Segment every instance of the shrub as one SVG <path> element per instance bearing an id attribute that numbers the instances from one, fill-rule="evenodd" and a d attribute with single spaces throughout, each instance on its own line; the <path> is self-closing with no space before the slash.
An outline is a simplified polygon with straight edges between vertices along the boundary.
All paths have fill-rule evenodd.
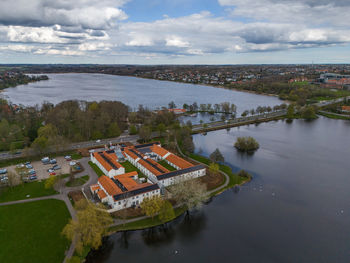
<path id="1" fill-rule="evenodd" d="M 258 142 L 252 137 L 238 137 L 236 142 L 234 145 L 239 151 L 246 152 L 253 152 L 257 150 L 260 146 Z"/>

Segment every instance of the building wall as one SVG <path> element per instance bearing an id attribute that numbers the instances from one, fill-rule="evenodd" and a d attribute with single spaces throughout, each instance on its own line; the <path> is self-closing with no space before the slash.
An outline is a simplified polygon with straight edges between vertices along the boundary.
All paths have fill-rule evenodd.
<path id="1" fill-rule="evenodd" d="M 104 174 L 111 178 L 117 175 L 120 175 L 125 173 L 125 169 L 126 168 L 122 167 L 118 169 L 117 170 L 113 169 L 109 171 L 106 170 L 103 165 L 99 162 L 98 161 L 93 155 L 94 154 L 90 154 L 90 158 L 93 163 L 97 165 Z"/>
<path id="2" fill-rule="evenodd" d="M 206 175 L 206 169 L 204 168 L 199 170 L 187 173 L 177 176 L 158 181 L 165 187 L 167 187 L 174 184 L 184 181 L 197 178 Z"/>
<path id="3" fill-rule="evenodd" d="M 114 200 L 110 203 L 109 204 L 112 208 L 107 212 L 114 212 L 123 209 L 131 207 L 134 205 L 139 206 L 143 201 L 146 197 L 160 196 L 160 189 L 158 189 L 145 193 L 141 194 L 128 198 L 122 200 L 114 201 Z"/>

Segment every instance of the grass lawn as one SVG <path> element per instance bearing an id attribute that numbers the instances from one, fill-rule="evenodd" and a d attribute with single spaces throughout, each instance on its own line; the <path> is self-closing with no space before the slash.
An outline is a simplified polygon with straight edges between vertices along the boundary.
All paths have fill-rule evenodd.
<path id="1" fill-rule="evenodd" d="M 97 165 L 93 163 L 90 161 L 88 162 L 89 164 L 98 176 L 99 177 L 101 177 L 103 174 L 104 176 L 104 174 Z"/>
<path id="2" fill-rule="evenodd" d="M 73 160 L 78 160 L 82 158 L 82 155 L 78 153 L 75 153 L 71 154 L 72 161 Z"/>
<path id="3" fill-rule="evenodd" d="M 216 194 L 240 184 L 241 184 L 250 180 L 250 178 L 247 178 L 236 175 L 238 174 L 233 173 L 231 168 L 229 166 L 221 164 L 219 164 L 220 171 L 224 172 L 225 173 L 229 176 L 229 182 L 227 186 L 223 189 L 213 193 L 212 195 L 216 195 Z M 203 156 L 195 154 L 191 154 L 188 156 L 197 161 L 205 164 L 208 165 L 211 163 L 210 159 L 207 158 Z"/>
<path id="4" fill-rule="evenodd" d="M 350 115 L 349 117 L 345 115 L 344 116 L 334 115 L 330 113 L 328 114 L 329 113 L 318 112 L 317 114 L 324 116 L 328 118 L 337 119 L 346 120 L 350 120 Z"/>
<path id="5" fill-rule="evenodd" d="M 42 262 L 59 263 L 63 262 L 65 250 L 69 247 L 70 242 L 64 238 L 61 234 L 62 229 L 68 222 L 70 215 L 63 201 L 51 199 L 20 204 L 4 206 L 0 207 L 0 245 L 1 249 L 0 258 L 0 262 L 9 263 Z"/>
<path id="6" fill-rule="evenodd" d="M 120 164 L 125 168 L 125 173 L 134 172 L 132 171 L 137 171 L 139 178 L 142 177 L 147 178 L 142 172 L 128 161 L 126 161 Z"/>
<path id="7" fill-rule="evenodd" d="M 7 188 L 0 188 L 0 203 L 19 200 L 44 196 L 53 195 L 57 194 L 57 193 L 54 189 L 50 188 L 51 189 L 45 189 L 44 185 L 46 181 L 34 181 L 36 182 L 25 183 L 21 185 L 13 187 L 14 188 L 5 187 Z M 30 195 L 30 198 L 25 196 Z"/>
<path id="8" fill-rule="evenodd" d="M 162 164 L 162 166 L 170 171 L 176 171 L 176 169 L 170 165 L 164 160 L 162 160 L 158 162 L 161 166 Z"/>
<path id="9" fill-rule="evenodd" d="M 68 181 L 66 184 L 67 187 L 73 187 L 80 186 L 84 184 L 89 180 L 89 176 L 87 174 L 86 176 L 78 177 L 80 178 L 75 178 L 72 182 Z"/>
<path id="10" fill-rule="evenodd" d="M 137 230 L 144 229 L 160 225 L 164 223 L 159 219 L 157 215 L 154 219 L 150 218 L 143 219 L 133 222 L 128 223 L 124 225 L 120 225 L 112 227 L 108 230 L 111 232 L 123 231 L 130 230 Z M 174 209 L 175 214 L 175 218 L 179 216 L 185 212 L 186 211 L 186 207 L 179 207 Z"/>

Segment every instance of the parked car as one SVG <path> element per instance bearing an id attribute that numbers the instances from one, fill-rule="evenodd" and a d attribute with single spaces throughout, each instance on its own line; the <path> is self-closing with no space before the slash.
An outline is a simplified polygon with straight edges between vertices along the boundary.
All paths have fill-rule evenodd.
<path id="1" fill-rule="evenodd" d="M 70 166 L 72 166 L 76 165 L 76 162 L 74 161 L 72 161 L 68 164 L 70 164 Z"/>
<path id="2" fill-rule="evenodd" d="M 51 159 L 50 162 L 50 164 L 56 164 L 57 163 L 56 159 Z"/>
<path id="3" fill-rule="evenodd" d="M 72 160 L 71 156 L 68 155 L 64 157 L 66 161 L 71 161 Z"/>
<path id="4" fill-rule="evenodd" d="M 53 171 L 55 170 L 51 168 L 47 170 L 49 173 L 55 172 Z"/>
<path id="5" fill-rule="evenodd" d="M 95 143 L 100 143 L 102 141 L 99 139 L 95 141 L 97 142 Z"/>
<path id="6" fill-rule="evenodd" d="M 36 173 L 34 169 L 31 170 L 27 173 L 30 175 L 36 174 Z"/>
<path id="7" fill-rule="evenodd" d="M 37 176 L 35 175 L 31 175 L 29 178 L 29 180 L 36 180 L 37 178 Z"/>
<path id="8" fill-rule="evenodd" d="M 53 172 L 49 174 L 51 176 L 55 176 L 56 174 L 57 173 Z"/>
<path id="9" fill-rule="evenodd" d="M 22 168 L 26 165 L 22 164 L 17 164 L 16 167 L 18 168 Z"/>
<path id="10" fill-rule="evenodd" d="M 30 160 L 29 162 L 28 160 L 26 163 L 25 161 L 25 165 L 31 164 Z"/>
<path id="11" fill-rule="evenodd" d="M 7 173 L 7 169 L 6 168 L 4 169 L 0 169 L 0 174 L 6 174 Z"/>
<path id="12" fill-rule="evenodd" d="M 52 168 L 52 169 L 57 170 L 58 170 L 62 168 L 58 165 L 54 165 Z"/>
<path id="13" fill-rule="evenodd" d="M 26 167 L 28 169 L 32 169 L 34 167 L 30 164 L 27 164 Z"/>
<path id="14" fill-rule="evenodd" d="M 45 157 L 41 159 L 42 163 L 45 165 L 50 163 L 50 161 L 49 157 Z"/>

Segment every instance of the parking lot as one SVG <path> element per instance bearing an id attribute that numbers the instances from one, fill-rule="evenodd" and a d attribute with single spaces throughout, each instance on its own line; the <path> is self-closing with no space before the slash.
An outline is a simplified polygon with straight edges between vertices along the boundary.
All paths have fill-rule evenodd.
<path id="1" fill-rule="evenodd" d="M 30 170 L 34 170 L 36 175 L 37 180 L 41 181 L 42 180 L 49 178 L 50 174 L 47 170 L 51 168 L 55 165 L 53 164 L 43 164 L 42 161 L 34 161 L 29 164 L 34 168 L 29 169 L 23 164 L 15 165 L 7 167 L 5 168 L 10 172 L 15 173 L 20 175 L 23 176 L 23 179 L 28 176 L 29 175 L 27 175 Z M 64 157 L 58 157 L 54 159 L 58 162 L 55 164 L 61 167 L 61 168 L 53 172 L 57 175 L 70 173 L 70 167 L 69 163 L 71 162 L 65 160 Z"/>
<path id="2" fill-rule="evenodd" d="M 47 171 L 48 169 L 53 167 L 53 164 L 48 164 L 44 165 L 41 161 L 36 161 L 31 163 L 36 172 L 37 178 L 39 180 L 41 180 L 49 178 L 49 172 Z M 56 159 L 57 163 L 61 168 L 61 169 L 55 171 L 56 174 L 68 174 L 70 171 L 70 167 L 69 162 L 64 159 L 64 157 L 58 157 L 54 159 Z"/>

